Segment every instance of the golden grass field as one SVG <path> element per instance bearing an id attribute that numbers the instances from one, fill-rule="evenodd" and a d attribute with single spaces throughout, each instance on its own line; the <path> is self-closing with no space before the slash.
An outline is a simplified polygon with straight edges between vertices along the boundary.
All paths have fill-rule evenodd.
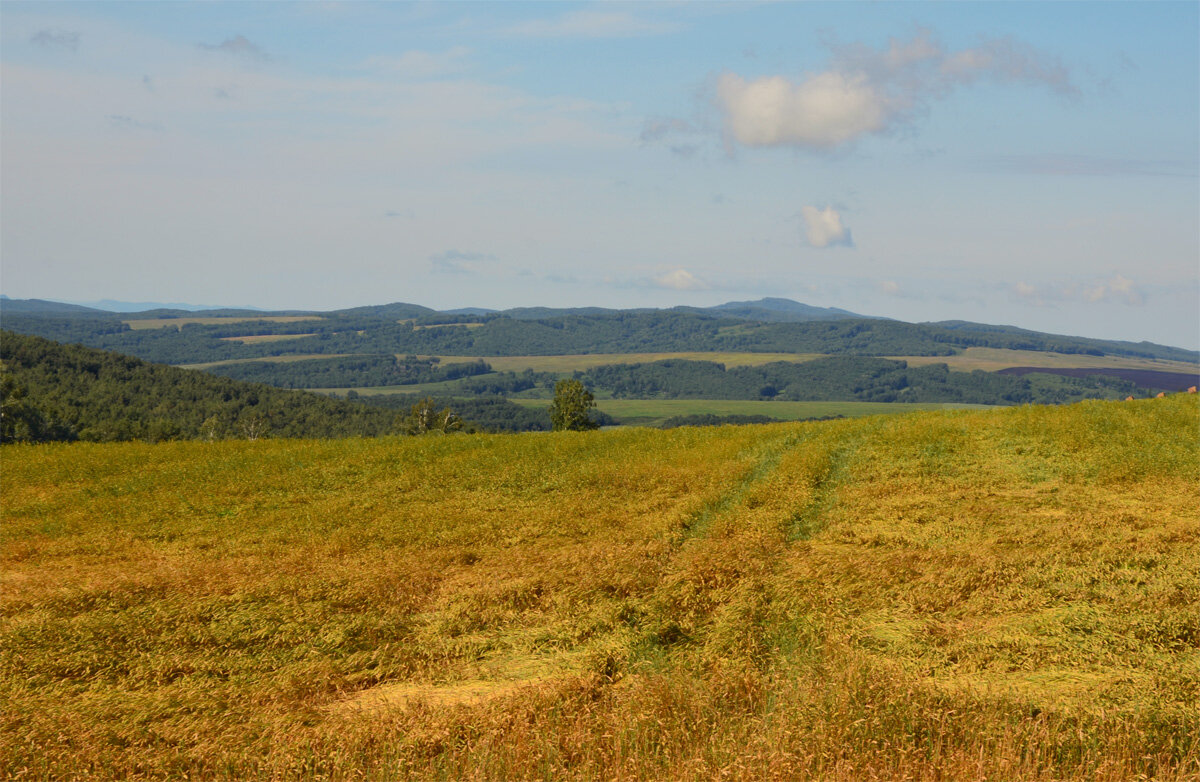
<path id="1" fill-rule="evenodd" d="M 781 420 L 800 420 L 816 418 L 849 417 L 908 413 L 924 410 L 965 409 L 984 409 L 989 406 L 951 403 L 893 403 L 846 401 L 725 400 L 657 399 L 596 399 L 597 409 L 611 415 L 625 425 L 642 426 L 658 426 L 671 417 L 699 414 L 726 415 L 762 415 Z M 513 402 L 527 407 L 546 408 L 549 404 L 549 399 L 532 399 L 510 398 Z"/>
<path id="2" fill-rule="evenodd" d="M 123 321 L 133 330 L 142 330 L 168 327 L 177 328 L 190 324 L 211 325 L 228 325 L 237 323 L 263 321 L 278 323 L 289 323 L 314 320 L 323 320 L 322 316 L 233 316 L 157 318 L 129 319 Z"/>
<path id="3" fill-rule="evenodd" d="M 219 338 L 223 341 L 236 342 L 244 344 L 251 344 L 282 341 L 297 339 L 315 336 L 315 333 L 303 333 L 299 334 L 275 334 L 253 335 Z"/>
<path id="4" fill-rule="evenodd" d="M 905 361 L 914 367 L 944 362 L 951 370 L 964 371 L 980 370 L 995 371 L 1011 367 L 1026 366 L 1052 368 L 1104 368 L 1146 370 L 1183 373 L 1194 373 L 1197 369 L 1197 364 L 1179 361 L 1116 356 L 1099 356 L 977 347 L 970 347 L 953 356 L 897 356 L 892 358 Z"/>
<path id="5" fill-rule="evenodd" d="M 1167 399 L 915 414 L 764 426 L 360 440 L 30 445 L 0 448 L 0 779 L 645 779 L 1182 780 L 1200 777 L 1200 411 L 1195 395 Z"/>

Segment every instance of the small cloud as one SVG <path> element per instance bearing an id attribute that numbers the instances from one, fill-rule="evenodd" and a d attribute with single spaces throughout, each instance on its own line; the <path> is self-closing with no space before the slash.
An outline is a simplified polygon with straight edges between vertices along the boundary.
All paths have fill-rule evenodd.
<path id="1" fill-rule="evenodd" d="M 685 269 L 678 268 L 655 279 L 654 284 L 659 287 L 682 291 L 695 290 L 707 290 L 709 285 Z"/>
<path id="2" fill-rule="evenodd" d="M 208 51 L 219 52 L 242 58 L 248 60 L 262 62 L 268 61 L 272 58 L 264 50 L 241 35 L 226 40 L 219 44 L 199 44 L 200 48 Z"/>
<path id="3" fill-rule="evenodd" d="M 890 280 L 883 281 L 880 281 L 878 285 L 880 291 L 886 295 L 897 296 L 901 295 L 901 289 L 897 282 Z"/>
<path id="4" fill-rule="evenodd" d="M 469 252 L 463 252 L 456 250 L 448 250 L 429 257 L 433 272 L 452 274 L 477 274 L 485 270 L 487 266 L 496 260 L 495 256 L 488 254 Z"/>
<path id="5" fill-rule="evenodd" d="M 833 61 L 828 69 L 793 80 L 779 75 L 750 79 L 728 72 L 717 77 L 716 102 L 723 115 L 726 140 L 750 147 L 791 146 L 826 151 L 847 145 L 864 136 L 887 133 L 907 123 L 933 100 L 943 98 L 954 90 L 984 80 L 1041 85 L 1067 97 L 1077 94 L 1066 67 L 1058 60 L 1012 38 L 985 39 L 976 47 L 955 52 L 947 51 L 928 30 L 921 29 L 908 40 L 892 39 L 886 48 L 878 50 L 863 45 L 833 46 Z"/>
<path id="6" fill-rule="evenodd" d="M 662 34 L 677 31 L 677 26 L 639 18 L 629 13 L 621 12 L 576 11 L 551 19 L 534 19 L 514 25 L 503 31 L 507 35 L 518 37 L 543 38 L 615 38 Z"/>
<path id="7" fill-rule="evenodd" d="M 1083 293 L 1084 299 L 1089 302 L 1117 302 L 1132 306 L 1142 306 L 1145 302 L 1144 296 L 1132 280 L 1121 275 L 1116 275 L 1109 279 L 1085 286 Z"/>
<path id="8" fill-rule="evenodd" d="M 77 52 L 80 41 L 80 36 L 77 32 L 53 29 L 43 29 L 33 34 L 29 39 L 30 43 L 46 49 L 56 49 Z"/>
<path id="9" fill-rule="evenodd" d="M 1022 281 L 1016 283 L 1010 288 L 1010 293 L 1014 298 L 1035 306 L 1044 307 L 1052 307 L 1059 303 L 1116 303 L 1131 306 L 1144 306 L 1146 297 L 1134 280 L 1118 274 L 1106 279 L 1098 279 L 1083 283 L 1078 282 L 1053 284 L 1038 286 Z"/>
<path id="10" fill-rule="evenodd" d="M 843 225 L 841 215 L 830 206 L 822 210 L 815 207 L 806 205 L 802 207 L 801 214 L 805 224 L 805 234 L 808 242 L 812 247 L 821 248 L 837 246 L 853 247 L 853 242 L 849 228 Z"/>

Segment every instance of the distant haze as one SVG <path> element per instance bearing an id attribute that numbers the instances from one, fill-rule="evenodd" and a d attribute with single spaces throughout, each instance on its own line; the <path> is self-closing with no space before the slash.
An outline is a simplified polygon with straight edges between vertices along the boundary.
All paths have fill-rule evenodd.
<path id="1" fill-rule="evenodd" d="M 1200 5 L 1193 3 L 886 3 L 737 3 L 6 3 L 0 4 L 0 288 L 6 296 L 88 303 L 106 308 L 192 308 L 169 302 L 247 302 L 257 308 L 327 310 L 406 300 L 438 309 L 537 307 L 701 307 L 773 296 L 906 321 L 972 320 L 1064 334 L 1200 347 Z"/>

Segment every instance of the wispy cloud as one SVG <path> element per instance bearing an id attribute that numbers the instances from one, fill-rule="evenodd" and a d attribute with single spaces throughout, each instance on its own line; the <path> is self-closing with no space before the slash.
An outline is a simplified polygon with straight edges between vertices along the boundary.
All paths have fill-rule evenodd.
<path id="1" fill-rule="evenodd" d="M 46 49 L 56 49 L 74 52 L 78 50 L 80 42 L 80 36 L 79 32 L 57 29 L 42 29 L 33 34 L 29 39 L 30 43 Z"/>
<path id="2" fill-rule="evenodd" d="M 984 80 L 1042 85 L 1061 95 L 1077 94 L 1067 69 L 1058 59 L 1011 38 L 985 39 L 976 47 L 955 52 L 948 51 L 924 28 L 907 40 L 892 39 L 886 49 L 878 50 L 862 45 L 834 46 L 831 66 L 823 72 L 807 74 L 798 80 L 773 75 L 749 80 L 729 71 L 717 77 L 716 100 L 723 115 L 726 140 L 750 147 L 791 146 L 828 151 L 850 143 L 866 135 L 884 133 L 906 123 L 932 100 L 942 98 L 954 90 Z"/>
<path id="3" fill-rule="evenodd" d="M 1040 285 L 1035 285 L 1021 280 L 1011 286 L 1010 293 L 1013 298 L 1038 307 L 1049 307 L 1059 303 L 1116 303 L 1131 306 L 1143 306 L 1146 300 L 1143 292 L 1138 284 L 1130 278 L 1118 274 L 1108 278 L 1099 278 L 1084 282 L 1075 282 Z"/>
<path id="4" fill-rule="evenodd" d="M 431 267 L 434 272 L 450 274 L 478 274 L 484 271 L 496 261 L 496 256 L 488 254 L 473 252 L 463 252 L 453 249 L 429 256 Z"/>
<path id="5" fill-rule="evenodd" d="M 467 59 L 472 52 L 468 47 L 456 46 L 445 51 L 435 52 L 416 50 L 409 50 L 397 56 L 373 56 L 366 61 L 366 66 L 371 69 L 406 78 L 425 78 L 463 73 L 470 67 Z"/>
<path id="6" fill-rule="evenodd" d="M 160 123 L 154 122 L 143 121 L 127 115 L 107 115 L 108 122 L 115 127 L 128 130 L 148 131 L 161 132 L 164 128 Z"/>
<path id="7" fill-rule="evenodd" d="M 518 37 L 545 38 L 616 38 L 663 34 L 678 30 L 677 25 L 654 21 L 638 17 L 626 12 L 575 11 L 553 18 L 533 19 L 510 26 L 503 31 L 507 35 Z"/>
<path id="8" fill-rule="evenodd" d="M 981 160 L 982 167 L 989 170 L 1055 176 L 1168 176 L 1197 177 L 1197 161 L 1122 159 L 1073 154 L 1050 154 L 1007 155 L 987 157 Z"/>
<path id="9" fill-rule="evenodd" d="M 849 228 L 843 224 L 841 215 L 830 206 L 820 209 L 814 206 L 807 205 L 801 208 L 801 216 L 804 222 L 806 240 L 812 246 L 818 248 L 841 246 L 853 247 L 853 242 Z"/>
<path id="10" fill-rule="evenodd" d="M 219 44 L 199 44 L 200 48 L 208 51 L 219 52 L 252 61 L 265 62 L 271 59 L 270 55 L 258 45 L 250 41 L 240 34 L 235 37 L 228 39 Z"/>
<path id="11" fill-rule="evenodd" d="M 707 283 L 686 269 L 676 268 L 654 279 L 654 283 L 658 287 L 681 291 L 706 290 L 710 287 Z"/>

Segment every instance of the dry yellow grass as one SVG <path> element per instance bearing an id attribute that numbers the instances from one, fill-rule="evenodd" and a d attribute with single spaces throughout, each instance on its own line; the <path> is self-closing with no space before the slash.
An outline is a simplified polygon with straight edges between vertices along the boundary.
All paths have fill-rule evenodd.
<path id="1" fill-rule="evenodd" d="M 315 336 L 315 333 L 302 333 L 300 334 L 275 334 L 253 335 L 219 338 L 223 341 L 237 342 L 245 344 L 251 344 L 291 340 Z"/>
<path id="2" fill-rule="evenodd" d="M 936 413 L 757 427 L 361 441 L 5 446 L 0 537 L 0 775 L 13 778 L 650 779 L 1194 779 L 1200 768 L 1200 409 L 1194 396 L 1140 402 Z"/>
<path id="3" fill-rule="evenodd" d="M 1012 367 L 1027 366 L 1051 368 L 1105 368 L 1147 370 L 1186 373 L 1196 371 L 1198 365 L 1179 361 L 1113 356 L 1094 356 L 1082 354 L 1063 354 L 1039 351 L 1030 351 L 977 347 L 971 347 L 954 356 L 896 356 L 891 358 L 908 362 L 913 367 L 945 362 L 951 370 L 962 371 L 984 370 L 995 371 Z"/>
<path id="4" fill-rule="evenodd" d="M 542 372 L 567 372 L 582 371 L 604 365 L 644 363 L 673 359 L 718 362 L 730 367 L 745 366 L 756 366 L 779 361 L 802 362 L 820 358 L 819 354 L 718 352 L 665 352 L 661 353 L 629 353 L 528 356 L 441 356 L 444 362 L 484 360 L 497 371 L 523 371 L 527 369 Z"/>

